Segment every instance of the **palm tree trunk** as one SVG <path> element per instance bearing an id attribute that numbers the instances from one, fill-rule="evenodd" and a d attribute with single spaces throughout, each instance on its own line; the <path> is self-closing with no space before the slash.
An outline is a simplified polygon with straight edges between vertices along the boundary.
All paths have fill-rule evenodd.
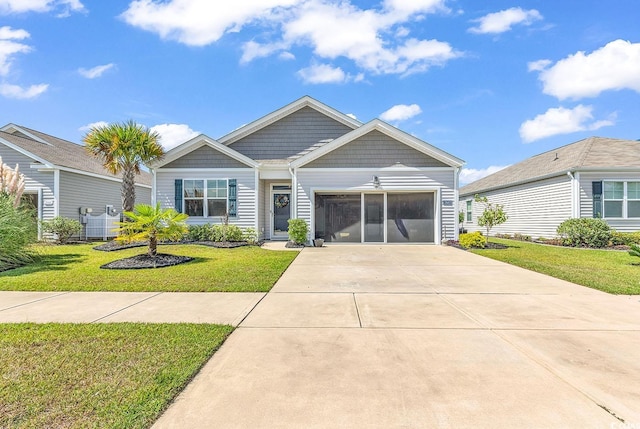
<path id="1" fill-rule="evenodd" d="M 157 238 L 155 235 L 151 235 L 149 239 L 148 254 L 151 257 L 156 257 L 157 255 Z"/>
<path id="2" fill-rule="evenodd" d="M 123 170 L 123 178 L 121 192 L 123 211 L 133 211 L 135 203 L 135 171 L 133 167 L 128 167 Z"/>

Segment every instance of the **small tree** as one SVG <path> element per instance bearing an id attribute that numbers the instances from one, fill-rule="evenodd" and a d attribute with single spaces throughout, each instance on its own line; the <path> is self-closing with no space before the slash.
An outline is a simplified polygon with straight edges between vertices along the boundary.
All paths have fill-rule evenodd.
<path id="1" fill-rule="evenodd" d="M 188 215 L 178 212 L 173 209 L 162 210 L 159 203 L 154 206 L 143 204 L 136 205 L 133 212 L 124 212 L 125 216 L 130 219 L 130 222 L 119 222 L 120 227 L 116 230 L 121 234 L 115 239 L 118 241 L 128 242 L 137 241 L 148 241 L 148 255 L 151 257 L 156 257 L 158 240 L 179 240 L 189 231 L 186 222 Z"/>
<path id="2" fill-rule="evenodd" d="M 50 220 L 44 221 L 41 223 L 43 232 L 47 233 L 56 234 L 57 244 L 65 244 L 73 236 L 80 233 L 82 230 L 82 225 L 79 221 L 61 216 L 58 216 Z"/>
<path id="3" fill-rule="evenodd" d="M 508 217 L 504 211 L 503 205 L 490 203 L 487 197 L 476 194 L 474 199 L 475 201 L 484 205 L 484 210 L 477 220 L 478 225 L 486 228 L 486 241 L 488 244 L 490 231 L 493 227 L 501 224 L 507 221 Z"/>

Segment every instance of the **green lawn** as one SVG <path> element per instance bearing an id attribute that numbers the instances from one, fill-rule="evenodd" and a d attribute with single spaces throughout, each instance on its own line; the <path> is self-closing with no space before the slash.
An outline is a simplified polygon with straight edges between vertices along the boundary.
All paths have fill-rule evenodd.
<path id="1" fill-rule="evenodd" d="M 230 326 L 185 324 L 127 324 L 0 324 L 0 420 L 0 428 L 148 428 L 234 329 Z"/>
<path id="2" fill-rule="evenodd" d="M 622 251 L 586 249 L 551 246 L 512 240 L 496 239 L 490 241 L 510 246 L 506 249 L 473 249 L 474 253 L 585 286 L 614 294 L 640 294 L 640 269 L 639 260 Z"/>
<path id="3" fill-rule="evenodd" d="M 141 247 L 109 252 L 92 250 L 95 245 L 78 245 L 42 246 L 38 251 L 40 256 L 36 262 L 23 267 L 0 273 L 0 290 L 42 291 L 207 291 L 259 292 L 269 291 L 299 252 L 265 250 L 255 246 L 249 246 L 230 249 L 221 249 L 198 245 L 167 245 L 158 247 L 158 252 L 195 257 L 194 261 L 170 267 L 138 270 L 107 270 L 98 268 L 103 264 L 119 259 L 144 253 L 147 248 Z"/>

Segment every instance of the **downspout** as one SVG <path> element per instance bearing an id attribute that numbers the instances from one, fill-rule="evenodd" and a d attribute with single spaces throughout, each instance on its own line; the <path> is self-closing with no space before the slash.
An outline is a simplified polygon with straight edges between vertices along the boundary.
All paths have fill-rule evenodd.
<path id="1" fill-rule="evenodd" d="M 567 171 L 567 175 L 570 177 L 571 181 L 570 186 L 571 184 L 571 218 L 576 218 L 576 197 L 575 180 L 576 180 L 572 172 L 571 171 Z"/>
<path id="2" fill-rule="evenodd" d="M 455 223 L 454 231 L 454 239 L 456 242 L 459 238 L 459 233 L 460 227 L 458 219 L 458 213 L 460 209 L 459 206 L 459 176 L 461 172 L 461 167 L 455 167 L 454 174 L 454 225 Z"/>
<path id="3" fill-rule="evenodd" d="M 291 194 L 291 204 L 293 208 L 291 215 L 292 220 L 297 218 L 297 180 L 296 173 L 295 169 L 294 169 L 290 167 L 288 168 L 292 179 Z"/>

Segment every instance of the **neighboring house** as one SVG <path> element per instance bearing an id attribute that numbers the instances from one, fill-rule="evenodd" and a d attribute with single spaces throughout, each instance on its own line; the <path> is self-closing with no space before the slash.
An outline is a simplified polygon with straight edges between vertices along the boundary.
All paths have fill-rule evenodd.
<path id="1" fill-rule="evenodd" d="M 122 212 L 121 195 L 121 178 L 106 171 L 99 160 L 88 154 L 83 146 L 14 124 L 8 124 L 0 129 L 0 155 L 5 163 L 13 168 L 18 164 L 20 172 L 24 174 L 26 184 L 24 194 L 36 209 L 38 220 L 47 220 L 60 216 L 86 222 L 82 215 L 90 208 L 92 216 L 101 215 L 109 208 L 112 214 Z M 147 172 L 136 177 L 136 202 L 151 203 L 151 175 Z"/>
<path id="2" fill-rule="evenodd" d="M 164 207 L 172 207 L 189 215 L 191 224 L 219 223 L 228 212 L 229 222 L 244 228 L 254 228 L 261 238 L 274 240 L 287 239 L 288 219 L 303 218 L 310 227 L 309 239 L 324 238 L 326 242 L 369 243 L 437 243 L 457 237 L 457 179 L 463 161 L 386 123 L 376 119 L 364 124 L 306 96 L 217 140 L 201 135 L 169 151 L 164 159 L 152 165 L 154 189 L 153 196 Z"/>
<path id="3" fill-rule="evenodd" d="M 548 238 L 555 237 L 558 225 L 565 220 L 571 218 L 600 217 L 605 219 L 613 229 L 623 232 L 640 230 L 640 141 L 595 137 L 591 137 L 532 157 L 465 186 L 460 189 L 460 210 L 465 212 L 464 228 L 470 231 L 483 230 L 476 222 L 483 209 L 482 205 L 473 201 L 475 194 L 487 196 L 490 202 L 502 204 L 509 218 L 504 224 L 494 227 L 491 233 L 524 234 L 537 238 L 542 237 Z"/>

